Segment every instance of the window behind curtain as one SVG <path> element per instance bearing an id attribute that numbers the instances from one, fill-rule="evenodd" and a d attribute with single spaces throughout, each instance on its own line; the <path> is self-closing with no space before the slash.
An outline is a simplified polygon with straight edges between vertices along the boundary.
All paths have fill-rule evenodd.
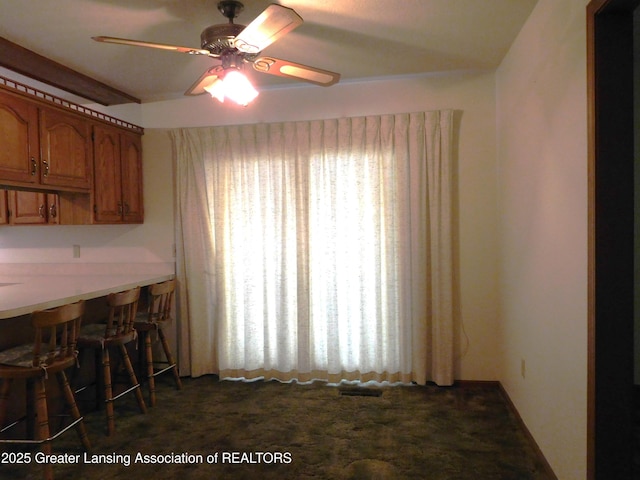
<path id="1" fill-rule="evenodd" d="M 436 304 L 430 306 L 433 291 L 427 252 L 433 242 L 423 237 L 434 228 L 430 209 L 439 197 L 428 189 L 427 155 L 441 157 L 439 112 L 432 113 L 173 131 L 178 166 L 180 217 L 178 225 L 184 252 L 184 282 L 192 286 L 203 267 L 205 284 L 194 289 L 210 296 L 193 305 L 202 315 L 192 316 L 192 299 L 184 299 L 191 314 L 183 333 L 189 336 L 190 362 L 222 377 L 291 379 L 424 381 L 435 362 L 431 357 L 438 349 L 428 347 L 435 330 L 427 315 L 444 298 L 436 287 Z M 436 160 L 435 181 L 440 181 L 443 162 Z M 439 348 L 452 349 L 450 335 Z M 205 250 L 192 256 L 190 251 L 196 244 Z M 436 231 L 441 230 L 442 217 L 438 214 Z"/>

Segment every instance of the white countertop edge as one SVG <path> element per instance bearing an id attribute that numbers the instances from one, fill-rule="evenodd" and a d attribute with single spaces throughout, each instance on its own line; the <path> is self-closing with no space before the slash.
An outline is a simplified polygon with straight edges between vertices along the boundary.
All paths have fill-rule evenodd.
<path id="1" fill-rule="evenodd" d="M 0 276 L 9 275 L 102 275 L 145 274 L 166 274 L 175 272 L 175 262 L 143 262 L 115 263 L 61 262 L 59 263 L 0 263 Z"/>
<path id="2" fill-rule="evenodd" d="M 0 320 L 26 315 L 38 310 L 53 308 L 78 301 L 101 297 L 109 294 L 141 286 L 141 287 L 168 280 L 174 277 L 173 273 L 140 273 L 130 274 L 68 275 L 26 276 L 0 275 L 0 293 Z"/>

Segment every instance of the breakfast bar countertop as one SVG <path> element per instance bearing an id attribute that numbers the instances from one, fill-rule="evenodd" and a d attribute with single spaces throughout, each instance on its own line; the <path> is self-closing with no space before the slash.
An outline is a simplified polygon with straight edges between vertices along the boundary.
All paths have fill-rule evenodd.
<path id="1" fill-rule="evenodd" d="M 11 318 L 31 313 L 36 310 L 52 308 L 77 301 L 92 299 L 139 286 L 146 286 L 173 278 L 174 274 L 149 273 L 100 274 L 85 274 L 47 275 L 10 275 L 0 274 L 0 320 Z"/>

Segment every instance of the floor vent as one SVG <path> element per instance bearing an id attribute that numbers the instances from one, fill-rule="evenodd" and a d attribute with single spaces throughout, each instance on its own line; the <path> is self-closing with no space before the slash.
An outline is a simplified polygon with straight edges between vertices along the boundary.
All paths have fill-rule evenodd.
<path id="1" fill-rule="evenodd" d="M 380 389 L 373 388 L 353 387 L 346 387 L 344 388 L 340 388 L 339 391 L 340 395 L 351 396 L 379 397 L 382 395 L 383 391 Z"/>

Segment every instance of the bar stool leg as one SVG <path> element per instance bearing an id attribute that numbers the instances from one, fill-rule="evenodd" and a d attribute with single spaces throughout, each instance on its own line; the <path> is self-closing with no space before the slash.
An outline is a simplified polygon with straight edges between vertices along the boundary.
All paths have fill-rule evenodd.
<path id="1" fill-rule="evenodd" d="M 152 407 L 156 405 L 155 383 L 154 370 L 152 347 L 151 335 L 149 331 L 145 331 L 141 334 L 144 336 L 145 348 L 145 355 L 147 371 L 150 406 Z"/>
<path id="2" fill-rule="evenodd" d="M 182 385 L 178 370 L 177 365 L 173 357 L 167 340 L 162 328 L 158 328 L 158 332 L 165 355 L 169 364 L 172 365 L 172 370 L 173 374 L 176 384 L 177 389 L 182 389 Z"/>
<path id="3" fill-rule="evenodd" d="M 49 430 L 48 413 L 46 397 L 45 382 L 45 377 L 40 377 L 35 382 L 36 407 L 38 430 L 38 439 L 45 439 L 49 438 Z M 43 451 L 46 447 L 48 454 L 51 448 L 49 442 L 45 442 L 43 445 Z"/>
<path id="4" fill-rule="evenodd" d="M 69 383 L 66 375 L 64 371 L 60 371 L 57 376 L 61 391 L 63 391 L 69 410 L 74 421 L 79 420 L 81 416 L 75 400 L 75 397 Z M 76 425 L 76 431 L 86 451 L 90 451 L 91 447 L 86 430 L 85 426 L 83 422 L 78 422 Z"/>
<path id="5" fill-rule="evenodd" d="M 147 409 L 141 390 L 140 385 L 135 374 L 132 364 L 125 345 L 119 345 L 121 356 L 130 379 L 131 385 L 136 387 L 135 390 L 135 394 L 141 413 L 147 413 Z"/>
<path id="6" fill-rule="evenodd" d="M 44 376 L 36 379 L 34 386 L 36 398 L 36 407 L 38 428 L 37 439 L 40 440 L 47 440 L 50 436 L 50 432 L 48 418 L 48 414 L 45 384 L 46 380 Z M 53 480 L 53 466 L 48 461 L 43 465 L 44 473 L 44 478 Z M 50 441 L 44 441 L 41 445 L 41 451 L 46 455 L 50 455 L 52 450 Z"/>
<path id="7" fill-rule="evenodd" d="M 107 435 L 111 435 L 115 430 L 115 425 L 113 400 L 113 391 L 111 375 L 111 370 L 109 350 L 106 347 L 102 349 L 102 364 L 104 384 L 104 396 L 107 425 Z"/>

